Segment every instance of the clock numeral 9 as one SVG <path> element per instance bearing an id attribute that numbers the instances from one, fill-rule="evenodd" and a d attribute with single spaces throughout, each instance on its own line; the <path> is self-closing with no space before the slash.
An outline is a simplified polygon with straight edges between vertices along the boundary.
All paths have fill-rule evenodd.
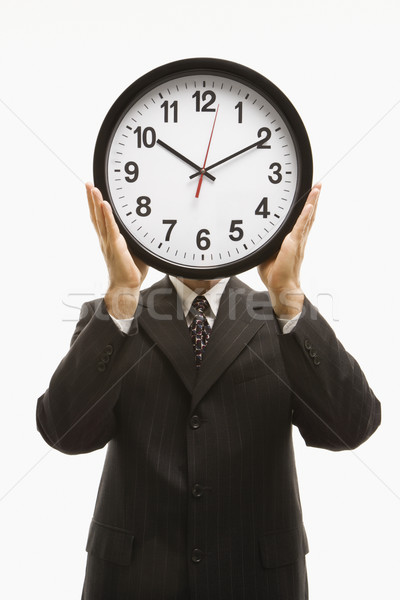
<path id="1" fill-rule="evenodd" d="M 137 203 L 136 212 L 138 216 L 145 217 L 150 215 L 151 211 L 150 205 L 151 201 L 150 197 L 142 196 L 137 198 Z"/>
<path id="2" fill-rule="evenodd" d="M 240 241 L 243 237 L 244 234 L 243 229 L 237 226 L 243 224 L 243 220 L 232 220 L 230 228 L 231 235 L 230 233 L 229 238 L 233 241 Z M 232 234 L 236 233 L 237 235 L 235 236 Z"/>
<path id="3" fill-rule="evenodd" d="M 201 94 L 201 98 L 205 103 L 201 108 L 200 99 L 200 91 L 196 91 L 192 96 L 196 101 L 196 112 L 215 112 L 216 108 L 209 108 L 216 100 L 216 95 L 213 91 L 209 90 L 210 91 L 205 91 Z M 207 98 L 211 98 L 207 101 L 206 103 Z"/>
<path id="4" fill-rule="evenodd" d="M 131 161 L 126 163 L 124 168 L 126 173 L 129 175 L 125 176 L 125 180 L 130 183 L 134 182 L 138 179 L 139 173 L 139 168 L 136 162 Z"/>
<path id="5" fill-rule="evenodd" d="M 156 142 L 156 131 L 151 127 L 149 127 L 142 129 L 140 126 L 135 129 L 133 133 L 137 135 L 137 148 L 141 148 L 143 143 L 143 147 L 150 148 L 154 146 Z"/>
<path id="6" fill-rule="evenodd" d="M 176 225 L 177 221 L 178 220 L 163 220 L 162 223 L 170 226 L 167 231 L 165 238 L 165 241 L 170 241 L 170 238 L 173 227 Z"/>
<path id="7" fill-rule="evenodd" d="M 270 211 L 268 211 L 268 197 L 264 197 L 260 203 L 257 207 L 254 214 L 262 216 L 263 218 L 267 218 L 270 214 Z"/>
<path id="8" fill-rule="evenodd" d="M 201 250 L 206 250 L 210 248 L 211 243 L 210 239 L 206 236 L 210 235 L 210 234 L 209 230 L 205 229 L 201 229 L 197 234 L 196 241 L 197 247 Z"/>
<path id="9" fill-rule="evenodd" d="M 271 183 L 276 184 L 280 183 L 282 180 L 281 167 L 282 169 L 281 164 L 280 164 L 276 162 L 270 165 L 269 169 L 273 170 L 273 176 L 269 175 L 268 178 Z"/>
<path id="10" fill-rule="evenodd" d="M 164 122 L 168 123 L 169 119 L 169 109 L 170 107 L 173 111 L 173 122 L 176 123 L 178 122 L 178 102 L 176 101 L 172 102 L 170 106 L 168 105 L 168 101 L 166 100 L 161 104 L 160 108 L 164 108 Z"/>
<path id="11" fill-rule="evenodd" d="M 257 149 L 270 149 L 271 147 L 270 145 L 266 145 L 266 143 L 270 140 L 271 136 L 271 131 L 269 128 L 263 127 L 258 130 L 257 136 L 259 137 L 259 138 L 263 136 L 264 133 L 267 136 L 262 140 L 261 140 L 257 146 Z"/>

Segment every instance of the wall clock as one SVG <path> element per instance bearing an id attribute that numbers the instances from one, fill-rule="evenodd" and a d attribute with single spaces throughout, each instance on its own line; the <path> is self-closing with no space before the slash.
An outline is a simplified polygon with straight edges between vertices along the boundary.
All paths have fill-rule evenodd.
<path id="1" fill-rule="evenodd" d="M 257 265 L 276 252 L 300 213 L 312 184 L 312 154 L 306 130 L 296 110 L 286 96 L 270 81 L 250 68 L 229 61 L 211 58 L 193 58 L 173 62 L 152 70 L 130 85 L 112 105 L 99 131 L 94 154 L 94 182 L 111 205 L 118 224 L 132 251 L 149 265 L 165 273 L 197 279 L 212 279 L 239 273 Z"/>

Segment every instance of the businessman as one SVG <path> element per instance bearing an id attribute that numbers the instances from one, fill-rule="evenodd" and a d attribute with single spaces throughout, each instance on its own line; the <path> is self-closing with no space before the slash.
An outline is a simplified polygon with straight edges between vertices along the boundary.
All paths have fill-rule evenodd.
<path id="1" fill-rule="evenodd" d="M 308 546 L 302 518 L 292 441 L 292 425 L 297 426 L 307 445 L 336 451 L 356 448 L 372 434 L 380 424 L 380 406 L 356 361 L 347 353 L 328 324 L 306 298 L 300 284 L 300 270 L 307 238 L 315 217 L 320 185 L 314 186 L 291 233 L 287 235 L 277 255 L 258 267 L 266 291 L 256 293 L 235 277 L 213 281 L 198 281 L 169 277 L 141 292 L 148 267 L 132 256 L 100 191 L 87 183 L 89 210 L 109 272 L 109 287 L 104 298 L 84 304 L 70 347 L 37 405 L 37 427 L 48 444 L 67 454 L 87 453 L 109 444 L 86 547 L 88 554 L 82 600 L 306 600 L 308 596 L 306 561 Z"/>

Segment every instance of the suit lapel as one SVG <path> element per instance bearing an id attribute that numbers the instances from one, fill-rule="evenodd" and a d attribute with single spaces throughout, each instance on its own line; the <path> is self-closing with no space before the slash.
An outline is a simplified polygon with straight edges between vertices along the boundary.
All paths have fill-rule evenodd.
<path id="1" fill-rule="evenodd" d="M 193 391 L 197 377 L 192 344 L 180 302 L 177 302 L 177 294 L 168 277 L 165 278 L 144 292 L 139 302 L 139 310 L 138 323 L 166 356 L 173 366 L 189 393 Z"/>
<path id="2" fill-rule="evenodd" d="M 198 403 L 249 342 L 258 330 L 271 316 L 272 308 L 265 315 L 265 296 L 263 301 L 252 300 L 253 290 L 235 277 L 230 279 L 221 298 L 219 309 L 205 353 L 202 366 L 197 370 L 195 366 L 194 355 L 191 340 L 180 302 L 177 302 L 177 294 L 168 277 L 165 278 L 144 292 L 141 296 L 138 309 L 138 323 L 166 356 L 192 397 L 191 410 L 195 408 Z"/>
<path id="3" fill-rule="evenodd" d="M 217 317 L 204 356 L 203 363 L 199 370 L 196 385 L 193 392 L 191 410 L 193 410 L 200 400 L 234 360 L 264 323 L 264 319 L 258 310 L 262 307 L 260 302 L 248 302 L 251 297 L 252 290 L 233 276 L 226 287 L 222 297 Z"/>

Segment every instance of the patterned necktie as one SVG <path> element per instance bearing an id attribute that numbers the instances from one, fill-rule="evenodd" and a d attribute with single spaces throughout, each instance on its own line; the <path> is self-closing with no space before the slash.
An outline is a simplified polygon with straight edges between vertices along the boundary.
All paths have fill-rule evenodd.
<path id="1" fill-rule="evenodd" d="M 197 296 L 193 302 L 190 311 L 194 316 L 193 320 L 189 328 L 191 333 L 191 337 L 195 355 L 195 362 L 197 369 L 201 366 L 205 348 L 209 340 L 211 332 L 211 328 L 204 313 L 209 308 L 209 304 L 207 300 L 204 296 Z"/>

